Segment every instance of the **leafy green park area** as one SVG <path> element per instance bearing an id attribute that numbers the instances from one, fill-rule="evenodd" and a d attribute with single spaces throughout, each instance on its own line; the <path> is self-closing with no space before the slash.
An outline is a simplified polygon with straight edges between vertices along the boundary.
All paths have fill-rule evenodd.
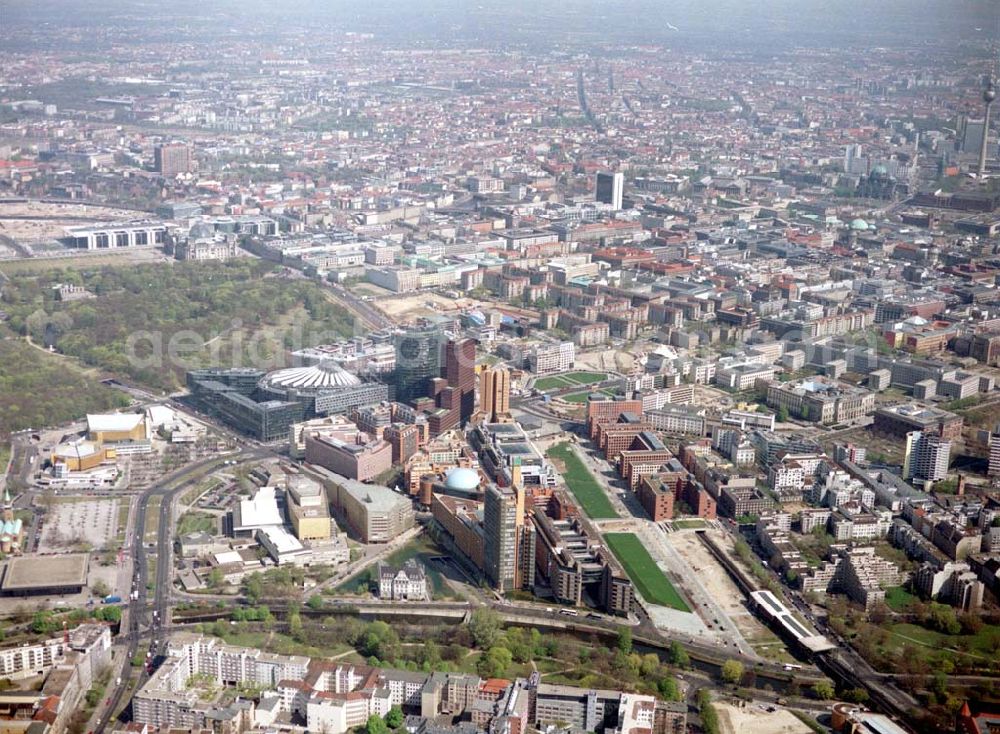
<path id="1" fill-rule="evenodd" d="M 604 538 L 646 601 L 651 603 L 669 607 L 685 612 L 691 612 L 691 609 L 642 544 L 638 537 L 632 533 L 606 533 Z"/>
<path id="2" fill-rule="evenodd" d="M 607 519 L 619 517 L 603 489 L 581 460 L 572 450 L 568 444 L 563 443 L 551 447 L 545 454 L 549 457 L 561 461 L 564 466 L 563 476 L 570 490 L 588 516 L 594 519 Z"/>
<path id="3" fill-rule="evenodd" d="M 656 695 L 669 700 L 680 700 L 674 668 L 690 665 L 683 648 L 675 644 L 662 658 L 654 653 L 640 654 L 633 649 L 630 627 L 620 628 L 617 640 L 606 644 L 569 634 L 541 634 L 540 630 L 511 627 L 505 629 L 497 612 L 487 608 L 476 608 L 467 624 L 417 625 L 401 620 L 390 625 L 382 621 L 366 622 L 351 614 L 322 617 L 307 615 L 293 606 L 284 621 L 275 619 L 266 607 L 256 607 L 251 621 L 238 607 L 231 619 L 200 625 L 200 632 L 221 637 L 231 644 L 251 646 L 270 652 L 333 658 L 346 663 L 361 663 L 417 671 L 463 672 L 493 678 L 525 677 L 537 670 L 544 681 L 593 688 L 613 688 Z"/>
<path id="4" fill-rule="evenodd" d="M 826 601 L 831 630 L 852 640 L 852 645 L 878 670 L 920 675 L 938 672 L 972 674 L 995 674 L 1000 672 L 1000 626 L 984 622 L 980 615 L 962 613 L 945 604 L 924 602 L 897 587 L 887 590 L 887 609 L 878 609 L 866 615 L 837 597 Z M 888 611 L 901 603 L 902 620 Z"/>
<path id="5" fill-rule="evenodd" d="M 122 407 L 129 403 L 124 394 L 102 384 L 94 371 L 84 369 L 70 360 L 47 354 L 22 340 L 9 338 L 0 340 L 0 438 L 18 430 L 55 425 L 77 419 L 89 412 L 99 412 Z"/>
<path id="6" fill-rule="evenodd" d="M 606 379 L 607 374 L 598 372 L 577 371 L 563 374 L 544 377 L 536 379 L 534 386 L 537 390 L 545 392 L 550 390 L 589 385 L 601 382 Z"/>
<path id="7" fill-rule="evenodd" d="M 284 348 L 351 335 L 353 324 L 350 314 L 329 300 L 319 285 L 308 280 L 283 278 L 274 264 L 252 259 L 240 259 L 223 263 L 150 264 L 127 267 L 99 267 L 88 270 L 54 269 L 39 273 L 15 275 L 5 286 L 1 308 L 9 315 L 9 328 L 19 335 L 28 335 L 35 344 L 52 344 L 59 353 L 79 358 L 83 363 L 156 389 L 173 390 L 182 384 L 185 369 L 210 365 L 278 367 Z M 65 302 L 55 300 L 53 286 L 62 283 L 84 286 L 96 298 Z"/>

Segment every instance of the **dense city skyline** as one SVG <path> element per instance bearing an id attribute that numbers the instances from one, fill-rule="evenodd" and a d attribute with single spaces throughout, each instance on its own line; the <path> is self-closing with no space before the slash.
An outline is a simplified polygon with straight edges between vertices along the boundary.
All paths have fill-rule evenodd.
<path id="1" fill-rule="evenodd" d="M 986 734 L 1000 727 L 1000 148 L 996 99 L 1000 6 L 989 0 L 601 0 L 531 1 L 8 0 L 0 3 L 0 724 L 14 734 L 317 734 L 852 734 Z"/>

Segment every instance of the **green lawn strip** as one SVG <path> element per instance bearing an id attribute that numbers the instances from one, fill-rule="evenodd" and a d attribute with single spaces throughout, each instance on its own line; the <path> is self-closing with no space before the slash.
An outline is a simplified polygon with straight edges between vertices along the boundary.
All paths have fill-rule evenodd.
<path id="1" fill-rule="evenodd" d="M 556 389 L 560 389 L 573 386 L 574 383 L 566 380 L 561 376 L 553 376 L 537 379 L 534 384 L 535 388 L 543 392 Z"/>
<path id="2" fill-rule="evenodd" d="M 690 613 L 691 609 L 642 544 L 638 537 L 632 533 L 606 533 L 604 538 L 642 595 L 648 602 Z"/>
<path id="3" fill-rule="evenodd" d="M 616 519 L 618 515 L 603 489 L 588 469 L 566 443 L 551 447 L 547 452 L 547 456 L 560 460 L 565 465 L 564 478 L 570 490 L 590 518 L 595 519 Z"/>
<path id="4" fill-rule="evenodd" d="M 689 520 L 677 520 L 673 521 L 674 527 L 678 529 L 695 529 L 704 528 L 706 525 L 705 521 L 700 519 L 693 519 Z"/>
<path id="5" fill-rule="evenodd" d="M 147 506 L 144 531 L 144 542 L 148 543 L 156 540 L 159 526 L 160 510 L 163 497 L 159 495 L 150 496 Z"/>
<path id="6" fill-rule="evenodd" d="M 567 380 L 582 385 L 587 385 L 601 382 L 606 379 L 607 375 L 605 373 L 593 372 L 572 372 L 562 376 Z"/>
<path id="7" fill-rule="evenodd" d="M 544 392 L 551 390 L 555 390 L 572 387 L 585 386 L 601 382 L 608 376 L 604 373 L 581 371 L 543 377 L 536 379 L 534 385 L 535 389 Z"/>
<path id="8" fill-rule="evenodd" d="M 896 612 L 902 612 L 909 603 L 918 599 L 914 595 L 908 592 L 901 586 L 886 588 L 885 604 L 891 609 Z"/>
<path id="9" fill-rule="evenodd" d="M 178 522 L 177 531 L 177 535 L 185 535 L 196 532 L 203 532 L 215 535 L 219 532 L 218 527 L 219 523 L 217 517 L 208 513 L 194 511 L 190 511 L 183 514 Z"/>

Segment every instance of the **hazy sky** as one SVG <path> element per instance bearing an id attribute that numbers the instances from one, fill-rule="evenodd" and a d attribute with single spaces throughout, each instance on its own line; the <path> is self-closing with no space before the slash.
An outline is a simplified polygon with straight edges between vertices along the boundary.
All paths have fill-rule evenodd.
<path id="1" fill-rule="evenodd" d="M 87 25 L 168 15 L 179 19 L 204 20 L 209 17 L 243 27 L 274 28 L 273 22 L 292 24 L 314 23 L 318 33 L 324 29 L 367 31 L 415 42 L 436 40 L 459 42 L 518 42 L 544 43 L 546 36 L 561 40 L 571 35 L 624 42 L 713 43 L 795 45 L 802 42 L 832 45 L 899 44 L 932 41 L 950 44 L 981 40 L 1000 34 L 1000 0 L 363 0 L 135 0 L 7 0 L 0 5 L 7 23 L 67 22 Z"/>

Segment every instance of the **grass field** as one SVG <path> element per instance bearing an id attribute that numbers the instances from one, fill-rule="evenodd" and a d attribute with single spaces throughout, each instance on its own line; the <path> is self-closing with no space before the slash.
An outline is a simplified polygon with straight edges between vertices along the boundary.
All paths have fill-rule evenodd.
<path id="1" fill-rule="evenodd" d="M 707 525 L 704 520 L 696 518 L 697 519 L 675 520 L 672 522 L 673 526 L 678 529 L 698 529 L 703 528 Z"/>
<path id="2" fill-rule="evenodd" d="M 957 411 L 965 418 L 966 426 L 973 428 L 992 429 L 1000 418 L 1000 405 L 994 404 L 981 407 L 961 410 Z"/>
<path id="3" fill-rule="evenodd" d="M 593 519 L 602 519 L 617 518 L 618 515 L 603 489 L 583 463 L 571 449 L 568 444 L 563 443 L 551 447 L 547 452 L 547 456 L 561 461 L 565 467 L 563 475 L 570 490 L 588 516 Z"/>
<path id="4" fill-rule="evenodd" d="M 690 613 L 690 608 L 670 581 L 655 562 L 636 535 L 631 533 L 609 533 L 604 536 L 609 546 L 619 560 L 645 600 L 652 603 Z"/>
<path id="5" fill-rule="evenodd" d="M 180 536 L 195 532 L 205 532 L 214 535 L 218 533 L 218 527 L 219 523 L 217 517 L 208 513 L 194 511 L 190 511 L 185 513 L 181 516 L 176 529 L 176 534 Z"/>
<path id="6" fill-rule="evenodd" d="M 7 276 L 11 276 L 26 273 L 57 269 L 80 267 L 100 267 L 108 265 L 124 265 L 141 262 L 151 262 L 160 258 L 161 253 L 153 251 L 123 250 L 115 253 L 108 252 L 97 255 L 84 256 L 78 253 L 69 252 L 64 256 L 59 256 L 24 258 L 4 261 L 0 261 L 0 272 Z"/>
<path id="7" fill-rule="evenodd" d="M 601 382 L 608 376 L 604 373 L 596 372 L 577 371 L 563 374 L 540 378 L 535 381 L 534 387 L 540 391 L 556 390 L 573 387 L 590 385 Z"/>
<path id="8" fill-rule="evenodd" d="M 977 664 L 987 664 L 994 660 L 1000 647 L 1000 633 L 995 626 L 986 625 L 976 634 L 947 635 L 913 624 L 901 623 L 888 626 L 890 634 L 884 647 L 897 653 L 909 644 L 911 651 L 915 647 L 916 654 L 924 655 L 928 660 L 932 660 L 934 656 L 945 651 L 951 654 L 965 656 Z"/>
<path id="9" fill-rule="evenodd" d="M 918 599 L 914 595 L 908 592 L 901 586 L 886 588 L 885 602 L 888 607 L 896 612 L 901 612 L 905 607 L 909 603 Z"/>

